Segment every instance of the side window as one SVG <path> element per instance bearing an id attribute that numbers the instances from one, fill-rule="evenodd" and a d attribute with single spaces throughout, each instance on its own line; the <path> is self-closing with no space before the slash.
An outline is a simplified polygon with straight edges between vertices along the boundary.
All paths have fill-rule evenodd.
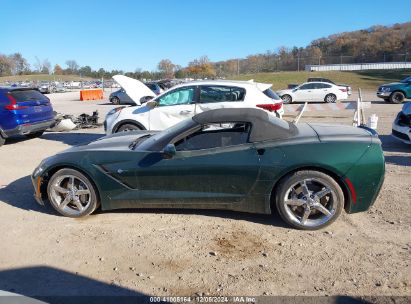
<path id="1" fill-rule="evenodd" d="M 300 87 L 299 89 L 301 90 L 305 90 L 312 89 L 314 88 L 314 84 L 313 83 L 310 83 L 306 84 Z"/>
<path id="2" fill-rule="evenodd" d="M 249 135 L 251 128 L 251 123 L 234 123 L 226 122 L 228 123 L 216 124 L 211 124 L 203 125 L 201 129 L 177 141 L 175 145 L 177 151 L 187 151 L 226 147 L 244 144 L 248 142 Z"/>
<path id="3" fill-rule="evenodd" d="M 194 99 L 195 87 L 186 87 L 178 89 L 177 89 L 164 95 L 158 99 L 158 102 L 159 106 L 168 106 L 186 104 L 190 104 L 192 103 Z"/>
<path id="4" fill-rule="evenodd" d="M 200 93 L 200 103 L 205 103 L 226 102 L 230 102 L 243 101 L 245 96 L 245 89 L 237 87 L 219 86 L 201 86 Z"/>

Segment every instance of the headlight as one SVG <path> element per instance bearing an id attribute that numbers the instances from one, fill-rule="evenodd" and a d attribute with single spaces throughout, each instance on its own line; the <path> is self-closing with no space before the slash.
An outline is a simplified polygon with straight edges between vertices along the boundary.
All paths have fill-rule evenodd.
<path id="1" fill-rule="evenodd" d="M 112 115 L 120 111 L 124 108 L 126 107 L 124 106 L 120 107 L 118 107 L 111 110 L 107 113 L 107 117 L 108 116 Z"/>
<path id="2" fill-rule="evenodd" d="M 390 92 L 391 90 L 391 88 L 389 87 L 381 87 L 381 91 L 384 92 Z"/>

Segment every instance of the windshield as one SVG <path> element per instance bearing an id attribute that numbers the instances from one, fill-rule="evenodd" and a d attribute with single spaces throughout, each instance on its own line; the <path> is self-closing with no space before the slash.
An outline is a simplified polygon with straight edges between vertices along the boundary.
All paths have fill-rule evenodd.
<path id="1" fill-rule="evenodd" d="M 411 82 L 411 76 L 408 76 L 408 77 L 400 81 L 402 83 L 404 83 Z"/>
<path id="2" fill-rule="evenodd" d="M 161 151 L 165 146 L 167 144 L 177 135 L 184 132 L 186 130 L 190 129 L 197 124 L 190 118 L 184 120 L 169 128 L 146 139 L 143 141 L 136 143 L 135 149 L 141 151 Z"/>

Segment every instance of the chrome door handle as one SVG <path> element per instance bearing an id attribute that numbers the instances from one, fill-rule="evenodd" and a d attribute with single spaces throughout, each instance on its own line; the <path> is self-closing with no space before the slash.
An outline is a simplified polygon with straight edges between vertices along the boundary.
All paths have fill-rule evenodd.
<path id="1" fill-rule="evenodd" d="M 181 113 L 182 115 L 191 113 L 193 111 L 188 110 L 187 110 L 180 111 L 180 115 Z"/>

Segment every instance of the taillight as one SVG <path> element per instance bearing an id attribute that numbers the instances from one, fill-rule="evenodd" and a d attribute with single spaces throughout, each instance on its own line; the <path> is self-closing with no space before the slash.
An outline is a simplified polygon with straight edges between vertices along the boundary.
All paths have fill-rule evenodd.
<path id="1" fill-rule="evenodd" d="M 343 92 L 347 92 L 347 89 L 345 88 L 340 88 L 339 90 Z"/>
<path id="2" fill-rule="evenodd" d="M 280 103 L 264 104 L 260 104 L 256 105 L 257 107 L 270 111 L 270 112 L 280 110 L 282 106 L 282 102 L 278 102 Z"/>
<path id="3" fill-rule="evenodd" d="M 3 107 L 7 110 L 18 110 L 27 108 L 27 106 L 19 106 L 16 101 L 14 97 L 12 95 L 8 94 L 7 95 L 7 96 L 10 101 L 10 103 Z"/>

